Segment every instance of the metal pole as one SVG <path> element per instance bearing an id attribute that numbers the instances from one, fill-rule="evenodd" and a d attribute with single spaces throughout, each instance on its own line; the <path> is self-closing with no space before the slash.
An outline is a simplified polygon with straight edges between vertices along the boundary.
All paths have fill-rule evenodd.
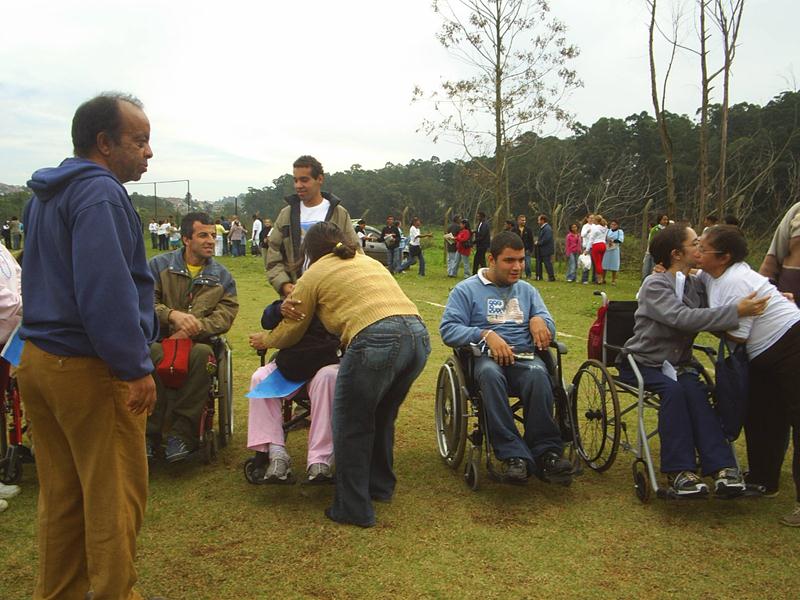
<path id="1" fill-rule="evenodd" d="M 154 188 L 154 196 L 153 194 L 154 200 L 154 217 L 157 219 L 158 214 L 157 209 L 157 189 L 155 181 L 153 184 Z"/>

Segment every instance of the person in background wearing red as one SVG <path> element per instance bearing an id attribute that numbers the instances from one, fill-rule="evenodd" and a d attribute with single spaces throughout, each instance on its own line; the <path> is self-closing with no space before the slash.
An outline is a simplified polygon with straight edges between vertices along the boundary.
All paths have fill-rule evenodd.
<path id="1" fill-rule="evenodd" d="M 566 282 L 575 282 L 577 275 L 577 261 L 581 251 L 581 237 L 579 233 L 579 227 L 578 223 L 573 223 L 570 227 L 570 229 L 566 236 L 565 245 L 565 252 L 567 260 L 567 267 Z"/>
<path id="2" fill-rule="evenodd" d="M 455 237 L 456 243 L 456 248 L 459 260 L 463 266 L 464 279 L 471 277 L 470 263 L 469 259 L 472 251 L 472 233 L 467 219 L 462 219 L 460 225 L 460 229 L 458 233 Z M 457 265 L 456 272 L 457 274 Z"/>

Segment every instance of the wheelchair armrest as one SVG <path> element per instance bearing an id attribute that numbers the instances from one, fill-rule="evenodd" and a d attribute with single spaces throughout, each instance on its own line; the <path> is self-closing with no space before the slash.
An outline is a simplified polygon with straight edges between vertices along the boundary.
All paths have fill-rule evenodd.
<path id="1" fill-rule="evenodd" d="M 564 343 L 554 340 L 552 340 L 549 347 L 552 348 L 556 348 L 559 355 L 564 355 L 568 353 L 568 347 Z"/>

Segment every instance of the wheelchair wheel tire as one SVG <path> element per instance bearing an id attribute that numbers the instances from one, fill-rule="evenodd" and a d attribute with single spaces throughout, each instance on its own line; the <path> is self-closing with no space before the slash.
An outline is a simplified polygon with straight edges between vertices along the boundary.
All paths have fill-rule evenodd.
<path id="1" fill-rule="evenodd" d="M 634 461 L 632 467 L 634 484 L 634 488 L 637 498 L 643 503 L 647 503 L 650 498 L 650 485 L 648 480 L 646 464 L 642 460 L 638 459 Z"/>
<path id="2" fill-rule="evenodd" d="M 246 460 L 243 467 L 245 477 L 249 484 L 258 485 L 264 483 L 264 479 L 263 479 L 265 468 L 259 468 L 255 458 L 251 457 Z"/>
<path id="3" fill-rule="evenodd" d="M 232 377 L 232 352 L 225 341 L 225 352 L 218 360 L 218 410 L 219 446 L 222 448 L 226 447 L 232 436 L 233 430 L 233 400 Z"/>
<path id="4" fill-rule="evenodd" d="M 478 491 L 480 486 L 479 475 L 478 462 L 471 458 L 466 461 L 464 471 L 464 479 L 469 488 L 473 491 Z"/>
<path id="5" fill-rule="evenodd" d="M 578 452 L 590 468 L 598 472 L 602 472 L 610 468 L 614 462 L 619 448 L 621 434 L 619 401 L 613 379 L 601 362 L 594 360 L 588 360 L 581 365 L 573 380 L 573 389 L 572 404 L 573 416 L 572 420 Z"/>
<path id="6" fill-rule="evenodd" d="M 457 359 L 451 355 L 440 368 L 437 380 L 435 407 L 435 422 L 437 442 L 440 455 L 447 465 L 453 469 L 457 469 L 463 458 L 467 434 L 467 400 L 464 390 L 465 379 Z"/>
<path id="7" fill-rule="evenodd" d="M 6 485 L 15 485 L 21 482 L 23 475 L 22 461 L 18 458 L 13 460 L 4 460 L 2 466 L 0 469 L 0 482 Z"/>

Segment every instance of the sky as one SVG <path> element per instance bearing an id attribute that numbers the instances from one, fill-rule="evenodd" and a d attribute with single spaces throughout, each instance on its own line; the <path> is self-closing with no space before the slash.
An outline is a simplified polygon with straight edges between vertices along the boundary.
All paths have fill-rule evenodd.
<path id="1" fill-rule="evenodd" d="M 435 142 L 418 130 L 423 119 L 435 117 L 431 102 L 411 102 L 415 85 L 432 93 L 442 80 L 470 74 L 466 66 L 436 41 L 441 21 L 428 0 L 307 0 L 303 2 L 174 0 L 169 1 L 63 0 L 57 3 L 30 0 L 0 4 L 0 183 L 23 185 L 37 168 L 55 165 L 71 154 L 70 123 L 77 105 L 104 90 L 121 90 L 140 97 L 150 120 L 154 156 L 140 186 L 128 185 L 129 192 L 152 193 L 152 182 L 189 179 L 193 197 L 208 202 L 245 192 L 250 187 L 262 187 L 291 170 L 291 163 L 302 154 L 316 155 L 328 173 L 344 170 L 357 163 L 367 170 L 437 156 L 443 160 L 465 157 L 463 149 L 448 139 Z M 562 102 L 581 124 L 591 125 L 600 117 L 623 117 L 646 110 L 652 114 L 647 53 L 647 13 L 643 0 L 550 0 L 551 14 L 568 25 L 567 38 L 582 51 L 573 64 L 584 84 Z M 731 101 L 764 104 L 783 90 L 797 89 L 800 75 L 800 43 L 795 28 L 800 19 L 798 0 L 747 0 L 731 84 Z M 673 112 L 694 114 L 699 103 L 699 61 L 689 53 L 680 54 L 672 75 L 665 107 Z M 182 197 L 186 192 L 186 183 L 159 184 L 158 195 Z M 696 33 L 689 18 L 681 41 L 695 47 Z M 548 123 L 542 133 L 566 136 L 570 131 Z M 659 0 L 666 10 L 682 2 Z"/>

